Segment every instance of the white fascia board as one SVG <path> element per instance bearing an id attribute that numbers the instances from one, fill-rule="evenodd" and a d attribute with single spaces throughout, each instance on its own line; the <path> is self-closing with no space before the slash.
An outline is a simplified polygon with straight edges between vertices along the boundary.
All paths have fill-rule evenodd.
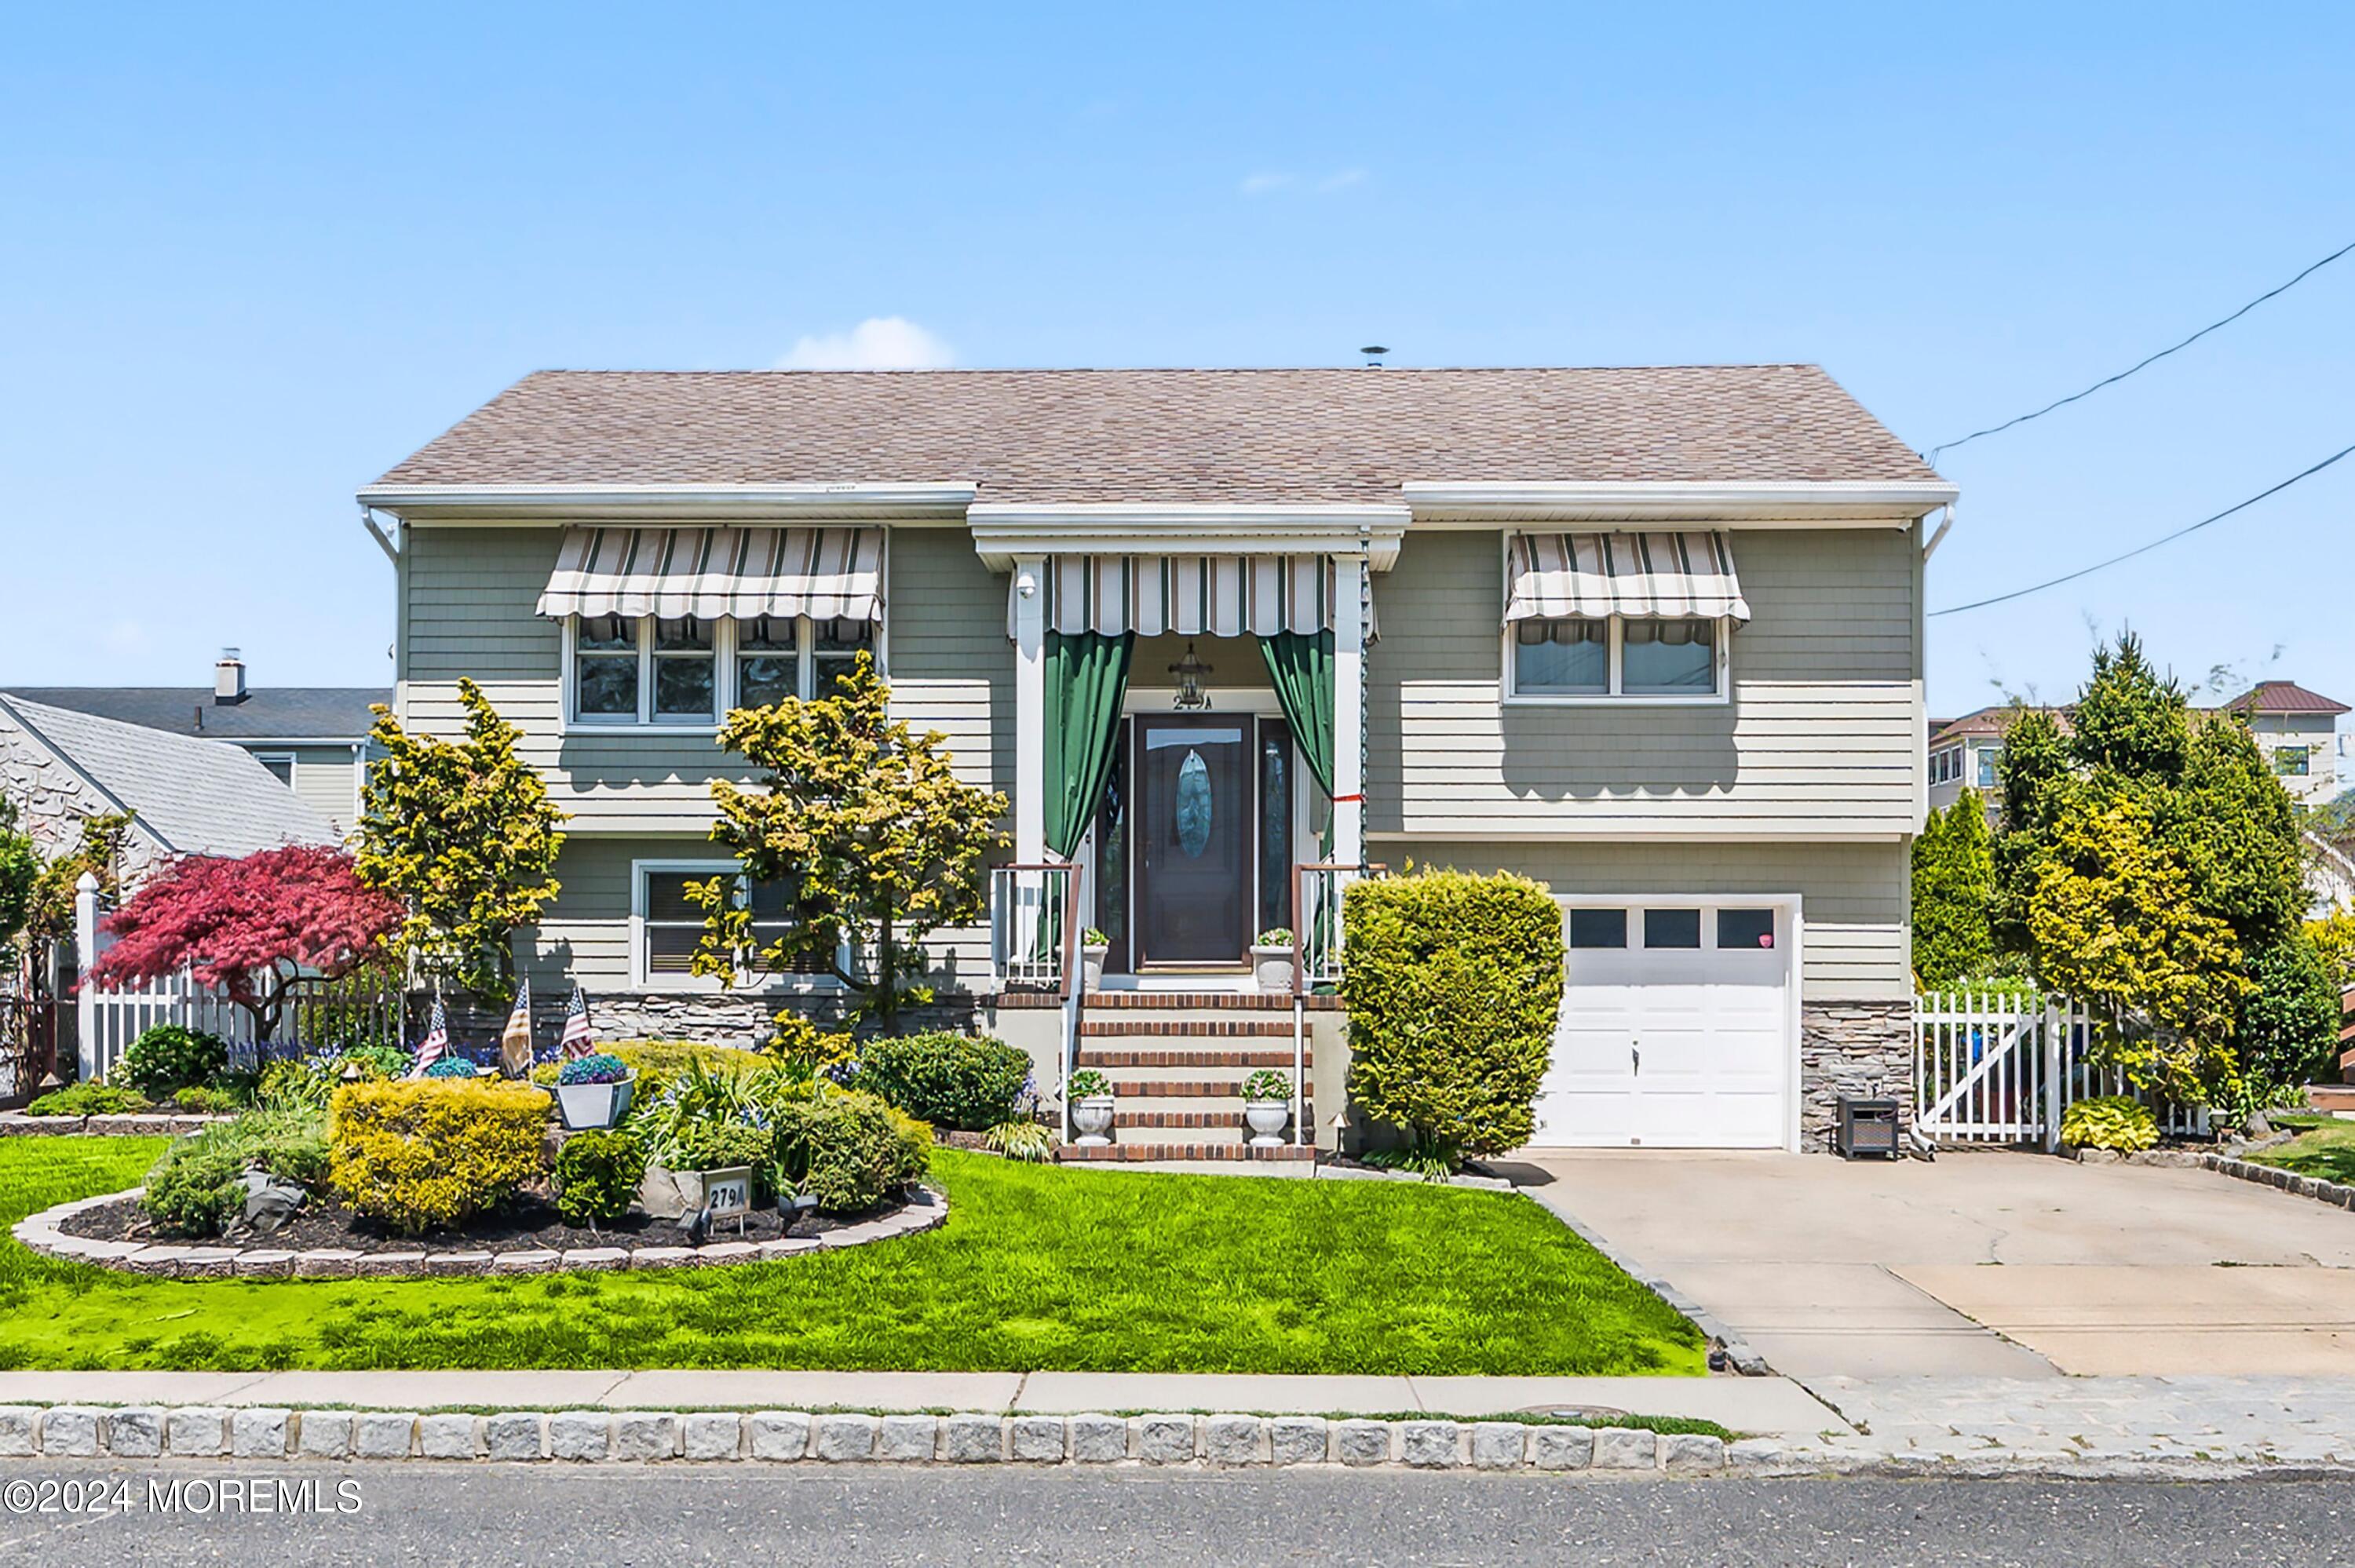
<path id="1" fill-rule="evenodd" d="M 1946 482 L 1414 482 L 1400 487 L 1417 521 L 1668 521 L 1763 525 L 1850 522 L 1862 526 L 1902 526 L 1958 499 L 1958 489 Z"/>
<path id="2" fill-rule="evenodd" d="M 712 518 L 847 517 L 961 514 L 979 490 L 975 483 L 499 483 L 467 485 L 384 484 L 357 492 L 360 504 L 387 511 L 407 521 L 481 519 L 562 521 L 602 517 Z"/>
<path id="3" fill-rule="evenodd" d="M 981 502 L 968 508 L 967 521 L 982 560 L 994 571 L 1010 570 L 1017 557 L 1082 554 L 1199 555 L 1364 554 L 1372 570 L 1390 570 L 1412 514 L 1404 504 L 1311 503 L 1049 503 Z"/>

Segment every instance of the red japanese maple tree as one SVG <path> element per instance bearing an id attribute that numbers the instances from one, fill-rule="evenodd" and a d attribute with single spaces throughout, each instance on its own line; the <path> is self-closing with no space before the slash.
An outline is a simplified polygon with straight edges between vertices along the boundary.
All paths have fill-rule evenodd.
<path id="1" fill-rule="evenodd" d="M 147 881 L 101 928 L 116 938 L 90 970 L 86 982 L 118 986 L 148 982 L 187 967 L 196 980 L 218 988 L 253 1018 L 259 1039 L 270 1037 L 292 984 L 305 972 L 337 979 L 370 955 L 402 918 L 399 903 L 359 881 L 352 857 L 337 849 L 290 845 L 234 859 L 197 858 L 180 861 Z"/>

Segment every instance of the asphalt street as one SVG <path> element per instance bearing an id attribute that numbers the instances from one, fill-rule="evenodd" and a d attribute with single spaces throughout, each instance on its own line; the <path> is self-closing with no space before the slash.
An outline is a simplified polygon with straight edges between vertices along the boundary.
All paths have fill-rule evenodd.
<path id="1" fill-rule="evenodd" d="M 2079 1482 L 1599 1480 L 1531 1475 L 1306 1472 L 1244 1474 L 912 1469 L 595 1467 L 165 1464 L 35 1461 L 0 1468 L 0 1561 L 336 1565 L 463 1563 L 473 1568 L 541 1563 L 889 1565 L 950 1563 L 1466 1564 L 1506 1562 L 1700 1565 L 1984 1564 L 2355 1564 L 2355 1488 L 2328 1482 L 2261 1481 L 2208 1485 Z M 25 1507 L 25 1482 L 59 1490 Z M 42 1501 L 80 1505 L 76 1514 L 37 1512 Z"/>

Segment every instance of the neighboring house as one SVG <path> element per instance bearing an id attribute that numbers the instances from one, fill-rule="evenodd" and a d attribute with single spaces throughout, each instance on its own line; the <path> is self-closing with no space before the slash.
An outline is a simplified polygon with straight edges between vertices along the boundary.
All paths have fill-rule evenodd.
<path id="1" fill-rule="evenodd" d="M 751 1039 L 780 1001 L 823 1002 L 825 981 L 796 977 L 728 997 L 685 971 L 700 924 L 680 885 L 730 865 L 708 841 L 710 779 L 746 774 L 711 738 L 730 705 L 820 690 L 838 660 L 871 651 L 909 722 L 946 735 L 963 776 L 1010 794 L 1013 862 L 1071 858 L 1085 869 L 1082 918 L 1114 938 L 1104 987 L 1081 1027 L 1102 1057 L 1145 1109 L 1120 1113 L 1126 1152 L 1230 1151 L 1239 1119 L 1232 1083 L 1151 1082 L 1146 1061 L 1188 1049 L 1230 1081 L 1251 1051 L 1196 1037 L 1205 1018 L 1289 1065 L 1292 1012 L 1284 997 L 1254 995 L 1253 934 L 1294 922 L 1295 867 L 1317 862 L 1508 868 L 1544 879 L 1567 910 L 1569 994 L 1539 1110 L 1540 1144 L 1796 1147 L 1829 1124 L 1840 1093 L 1906 1093 L 1909 1072 L 1908 845 L 1922 820 L 1923 520 L 1956 493 L 1815 366 L 1617 369 L 535 374 L 359 493 L 396 560 L 398 715 L 410 728 L 454 736 L 462 676 L 481 683 L 572 820 L 529 966 L 541 998 L 588 987 L 602 1030 Z M 943 999 L 1034 1053 L 1050 1090 L 1060 1070 L 1058 1018 L 1002 983 L 986 927 L 937 946 Z M 1329 996 L 1312 998 L 1314 1135 L 1330 1144 L 1347 1054 Z M 1085 685 L 1058 652 L 1127 650 L 1126 681 Z M 1096 763 L 1110 776 L 1097 799 L 1063 800 Z M 1000 947 L 1025 929 L 1001 906 Z"/>
<path id="2" fill-rule="evenodd" d="M 1927 754 L 1928 802 L 1932 810 L 1945 810 L 1967 789 L 1977 790 L 1993 816 L 2000 792 L 1999 768 L 2005 733 L 2015 715 L 2025 709 L 2007 705 L 1985 707 L 1958 718 L 1932 725 Z M 2065 734 L 2070 723 L 2066 712 L 2051 709 Z"/>
<path id="3" fill-rule="evenodd" d="M 16 694 L 0 694 L 0 789 L 18 809 L 24 828 L 47 858 L 70 851 L 80 841 L 82 819 L 108 813 L 135 812 L 123 849 L 122 872 L 127 886 L 164 862 L 186 856 L 239 856 L 286 843 L 333 843 L 341 836 L 328 820 L 296 796 L 251 756 L 234 746 L 179 736 L 33 701 Z"/>
<path id="4" fill-rule="evenodd" d="M 2348 705 L 2305 689 L 2291 681 L 2266 681 L 2222 705 L 2222 710 L 2246 717 L 2257 741 L 2286 789 L 2299 804 L 2311 806 L 2328 801 L 2339 795 L 2337 719 L 2351 711 Z"/>
<path id="5" fill-rule="evenodd" d="M 211 687 L 14 687 L 9 692 L 28 700 L 186 736 L 227 742 L 246 751 L 336 826 L 337 839 L 349 832 L 358 820 L 366 763 L 377 755 L 368 738 L 374 721 L 371 705 L 390 705 L 393 694 L 389 688 L 250 687 L 247 668 L 235 649 L 226 649 L 216 665 Z"/>

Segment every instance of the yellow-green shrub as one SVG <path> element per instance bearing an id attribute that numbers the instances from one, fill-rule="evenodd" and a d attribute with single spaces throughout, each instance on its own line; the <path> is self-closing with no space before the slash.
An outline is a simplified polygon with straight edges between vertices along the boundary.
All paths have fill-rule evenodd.
<path id="1" fill-rule="evenodd" d="M 2150 1149 L 2159 1141 L 2154 1115 L 2147 1107 L 2127 1096 L 2106 1096 L 2077 1101 L 2068 1107 L 2062 1116 L 2062 1141 L 2072 1147 L 2134 1151 Z"/>
<path id="2" fill-rule="evenodd" d="M 527 1085 L 506 1082 L 427 1079 L 352 1083 L 337 1088 L 331 1100 L 331 1183 L 347 1207 L 408 1234 L 455 1223 L 502 1203 L 539 1174 L 550 1102 L 547 1094 Z"/>

